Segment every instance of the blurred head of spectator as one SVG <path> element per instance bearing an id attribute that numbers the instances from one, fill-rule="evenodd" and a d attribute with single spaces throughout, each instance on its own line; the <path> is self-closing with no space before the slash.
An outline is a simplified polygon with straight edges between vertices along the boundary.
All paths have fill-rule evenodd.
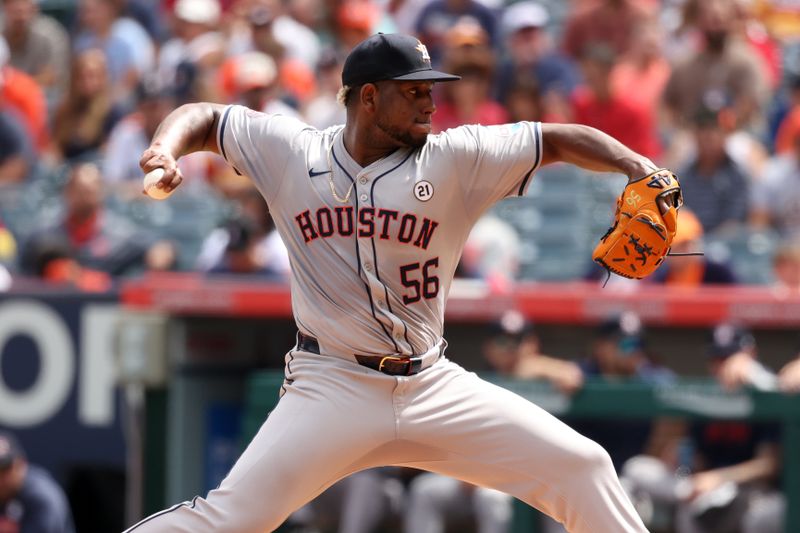
<path id="1" fill-rule="evenodd" d="M 780 289 L 784 289 L 800 295 L 800 242 L 796 241 L 791 241 L 785 243 L 778 247 L 773 258 L 773 270 L 775 286 Z"/>
<path id="2" fill-rule="evenodd" d="M 94 164 L 85 163 L 74 166 L 71 171 L 67 182 L 64 187 L 63 194 L 67 224 L 80 224 L 97 216 L 104 206 L 104 193 L 103 182 L 100 171 Z"/>
<path id="3" fill-rule="evenodd" d="M 3 532 L 15 533 L 25 531 L 51 531 L 70 532 L 75 530 L 66 495 L 50 474 L 40 467 L 29 462 L 21 445 L 14 435 L 6 431 L 0 431 L 0 510 L 4 511 L 0 517 L 0 526 Z"/>
<path id="4" fill-rule="evenodd" d="M 464 124 L 480 124 L 489 125 L 506 123 L 508 119 L 505 109 L 492 99 L 490 93 L 490 83 L 495 65 L 494 54 L 487 45 L 486 34 L 478 25 L 467 21 L 463 21 L 447 33 L 447 45 L 445 55 L 445 69 L 462 78 L 457 83 L 443 84 L 440 88 L 442 97 L 439 103 L 437 112 L 432 116 L 433 131 L 441 131 Z"/>
<path id="5" fill-rule="evenodd" d="M 711 374 L 716 377 L 719 377 L 719 373 L 727 359 L 739 353 L 744 353 L 753 358 L 757 357 L 757 348 L 755 338 L 749 330 L 742 326 L 731 322 L 724 322 L 716 325 L 711 332 L 711 336 L 707 351 L 709 362 L 709 369 Z"/>
<path id="6" fill-rule="evenodd" d="M 552 44 L 546 32 L 546 27 L 549 21 L 548 11 L 539 2 L 529 1 L 523 1 L 511 5 L 504 11 L 501 23 L 506 39 L 509 52 L 514 63 L 521 65 L 531 65 L 537 62 L 546 53 L 550 51 Z"/>
<path id="7" fill-rule="evenodd" d="M 373 34 L 381 15 L 379 7 L 371 0 L 343 0 L 336 11 L 336 23 L 337 37 L 344 50 L 350 50 L 356 45 Z"/>
<path id="8" fill-rule="evenodd" d="M 508 376 L 515 375 L 521 360 L 527 354 L 535 354 L 539 352 L 539 340 L 531 323 L 527 321 L 523 315 L 517 311 L 512 310 L 504 313 L 495 321 L 490 324 L 483 347 L 484 356 L 492 371 Z"/>
<path id="9" fill-rule="evenodd" d="M 567 54 L 577 58 L 581 56 L 589 43 L 602 43 L 612 48 L 616 54 L 625 54 L 631 49 L 633 32 L 651 16 L 649 9 L 643 2 L 636 0 L 602 0 L 594 2 L 571 3 L 573 8 L 567 19 L 564 34 L 564 49 Z"/>
<path id="10" fill-rule="evenodd" d="M 341 78 L 343 59 L 333 48 L 327 48 L 322 54 L 318 63 L 316 76 L 317 84 L 317 93 L 306 106 L 304 114 L 310 124 L 320 129 L 324 129 L 333 125 L 345 123 L 346 111 L 337 101 L 336 96 L 341 86 Z"/>
<path id="11" fill-rule="evenodd" d="M 248 52 L 236 57 L 235 62 L 233 79 L 234 85 L 234 93 L 242 104 L 254 110 L 260 111 L 264 109 L 268 101 L 276 96 L 278 89 L 278 75 L 276 63 L 270 56 L 260 52 Z"/>
<path id="12" fill-rule="evenodd" d="M 280 3 L 272 1 L 262 2 L 253 3 L 248 13 L 248 20 L 250 27 L 252 38 L 252 42 L 255 49 L 275 58 L 276 61 L 280 62 L 286 54 L 286 46 L 276 37 L 275 32 L 276 21 L 281 14 Z"/>
<path id="13" fill-rule="evenodd" d="M 174 13 L 173 33 L 180 38 L 187 42 L 191 42 L 198 37 L 217 28 L 221 14 L 221 6 L 217 0 L 178 0 L 175 4 Z"/>
<path id="14" fill-rule="evenodd" d="M 589 374 L 599 374 L 605 376 L 633 376 L 645 355 L 644 351 L 645 347 L 643 329 L 640 317 L 636 313 L 630 312 L 625 312 L 607 319 L 597 326 L 587 364 Z"/>
<path id="15" fill-rule="evenodd" d="M 152 138 L 158 126 L 174 107 L 175 100 L 174 95 L 174 89 L 156 75 L 151 75 L 142 78 L 137 85 L 136 91 L 137 111 L 141 118 L 145 134 L 148 139 Z"/>
<path id="16" fill-rule="evenodd" d="M 109 133 L 122 114 L 120 107 L 115 105 L 112 100 L 112 89 L 108 75 L 105 54 L 100 49 L 88 49 L 73 56 L 69 88 L 55 112 L 53 123 L 53 136 L 54 146 L 61 156 L 69 160 L 97 156 L 97 152 L 106 140 Z"/>
<path id="17" fill-rule="evenodd" d="M 34 0 L 3 0 L 3 33 L 13 51 L 16 46 L 22 45 L 24 41 L 28 36 L 34 21 L 39 12 L 39 6 Z"/>
<path id="18" fill-rule="evenodd" d="M 417 19 L 415 33 L 426 46 L 434 66 L 441 64 L 448 34 L 454 26 L 467 21 L 480 26 L 488 37 L 488 41 L 492 47 L 497 46 L 497 19 L 495 13 L 483 3 L 472 0 L 436 0 L 427 4 L 420 13 Z"/>
<path id="19" fill-rule="evenodd" d="M 102 38 L 107 38 L 110 36 L 112 27 L 115 21 L 120 15 L 122 8 L 121 0 L 80 0 L 78 6 L 78 20 L 81 27 L 85 31 L 90 32 Z"/>
<path id="20" fill-rule="evenodd" d="M 700 33 L 704 42 L 705 49 L 710 52 L 719 54 L 723 52 L 727 41 L 736 28 L 739 21 L 739 14 L 735 0 L 688 0 L 684 5 L 684 24 L 694 26 Z"/>
<path id="21" fill-rule="evenodd" d="M 57 21 L 40 13 L 38 1 L 32 0 L 3 0 L 3 34 L 8 41 L 11 52 L 11 64 L 33 77 L 43 88 L 52 89 L 49 96 L 56 97 L 66 80 L 70 44 L 67 32 Z"/>
<path id="22" fill-rule="evenodd" d="M 612 94 L 610 82 L 610 75 L 617 61 L 617 55 L 612 48 L 601 43 L 589 43 L 581 56 L 580 65 L 585 83 L 587 87 L 598 101 L 606 101 L 610 99 Z"/>
<path id="23" fill-rule="evenodd" d="M 532 76 L 518 76 L 513 82 L 508 91 L 506 98 L 506 107 L 508 111 L 510 122 L 529 121 L 541 121 L 545 115 L 545 111 L 538 83 Z"/>
<path id="24" fill-rule="evenodd" d="M 27 459 L 24 451 L 16 438 L 10 433 L 3 431 L 0 434 L 0 503 L 4 504 L 13 498 L 21 489 L 25 478 L 27 467 Z"/>

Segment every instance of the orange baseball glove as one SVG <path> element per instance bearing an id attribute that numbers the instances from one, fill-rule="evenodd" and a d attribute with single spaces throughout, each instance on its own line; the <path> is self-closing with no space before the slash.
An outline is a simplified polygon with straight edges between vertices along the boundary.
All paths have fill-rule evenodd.
<path id="1" fill-rule="evenodd" d="M 614 222 L 595 248 L 593 254 L 593 260 L 611 272 L 627 278 L 641 279 L 653 273 L 667 255 L 676 232 L 677 222 L 677 211 L 683 204 L 680 186 L 677 176 L 668 169 L 659 169 L 641 178 L 629 182 L 618 199 Z"/>

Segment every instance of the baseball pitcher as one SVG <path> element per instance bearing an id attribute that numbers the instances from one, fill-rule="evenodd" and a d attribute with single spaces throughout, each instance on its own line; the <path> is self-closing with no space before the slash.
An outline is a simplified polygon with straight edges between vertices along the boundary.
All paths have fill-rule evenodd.
<path id="1" fill-rule="evenodd" d="M 584 126 L 525 122 L 487 127 L 472 124 L 431 136 L 434 82 L 452 82 L 459 78 L 433 69 L 425 46 L 412 36 L 377 33 L 354 48 L 344 63 L 340 99 L 347 112 L 346 125 L 319 131 L 293 118 L 207 103 L 184 105 L 165 118 L 140 162 L 144 171 L 165 170 L 157 186 L 169 193 L 184 180 L 175 162 L 183 155 L 203 149 L 221 154 L 236 171 L 251 178 L 266 200 L 291 259 L 293 311 L 298 330 L 296 345 L 287 353 L 281 400 L 217 490 L 157 513 L 127 530 L 132 533 L 197 532 L 260 533 L 274 530 L 294 511 L 338 480 L 360 470 L 385 465 L 408 466 L 442 474 L 511 494 L 555 518 L 575 533 L 640 533 L 646 530 L 623 491 L 606 451 L 520 396 L 486 382 L 447 359 L 442 331 L 446 297 L 466 238 L 477 219 L 500 199 L 524 195 L 538 167 L 561 160 L 589 169 L 627 174 L 638 187 L 620 203 L 616 222 L 596 251 L 597 260 L 617 272 L 637 278 L 650 272 L 668 250 L 680 196 L 676 178 L 669 171 L 657 171 L 652 162 L 599 131 Z"/>

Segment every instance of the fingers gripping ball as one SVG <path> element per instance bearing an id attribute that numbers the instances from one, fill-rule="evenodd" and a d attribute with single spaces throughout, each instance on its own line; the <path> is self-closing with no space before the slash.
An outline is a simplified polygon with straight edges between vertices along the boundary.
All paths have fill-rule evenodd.
<path id="1" fill-rule="evenodd" d="M 143 182 L 143 190 L 149 197 L 158 200 L 162 200 L 167 198 L 171 195 L 173 191 L 168 191 L 156 186 L 163 176 L 165 172 L 163 168 L 156 168 L 145 175 Z"/>
<path id="2" fill-rule="evenodd" d="M 677 177 L 670 170 L 660 169 L 639 179 L 629 182 L 618 199 L 614 222 L 595 248 L 592 259 L 613 273 L 629 278 L 640 279 L 653 273 L 668 253 L 677 229 L 677 211 L 683 203 L 680 186 Z"/>

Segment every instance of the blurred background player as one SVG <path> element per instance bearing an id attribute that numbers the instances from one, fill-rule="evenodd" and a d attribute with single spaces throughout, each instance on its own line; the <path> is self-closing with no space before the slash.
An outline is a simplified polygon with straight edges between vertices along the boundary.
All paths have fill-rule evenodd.
<path id="1" fill-rule="evenodd" d="M 74 533 L 75 531 L 67 498 L 61 488 L 45 470 L 28 462 L 24 451 L 14 435 L 5 431 L 0 431 L 0 533 Z"/>
<path id="2" fill-rule="evenodd" d="M 681 533 L 712 533 L 734 531 L 745 533 L 782 533 L 785 501 L 778 488 L 780 465 L 779 437 L 774 424 L 760 424 L 743 421 L 699 420 L 687 424 L 682 435 L 677 438 L 659 455 L 639 456 L 631 459 L 623 466 L 621 478 L 630 491 L 633 500 L 639 502 L 639 509 L 653 510 L 665 507 L 674 510 L 674 528 Z M 755 339 L 749 331 L 730 323 L 720 323 L 712 331 L 708 354 L 709 375 L 723 384 L 722 372 L 731 357 L 744 352 L 754 359 L 757 348 Z M 642 517 L 648 523 L 659 516 L 657 510 L 651 515 Z"/>

